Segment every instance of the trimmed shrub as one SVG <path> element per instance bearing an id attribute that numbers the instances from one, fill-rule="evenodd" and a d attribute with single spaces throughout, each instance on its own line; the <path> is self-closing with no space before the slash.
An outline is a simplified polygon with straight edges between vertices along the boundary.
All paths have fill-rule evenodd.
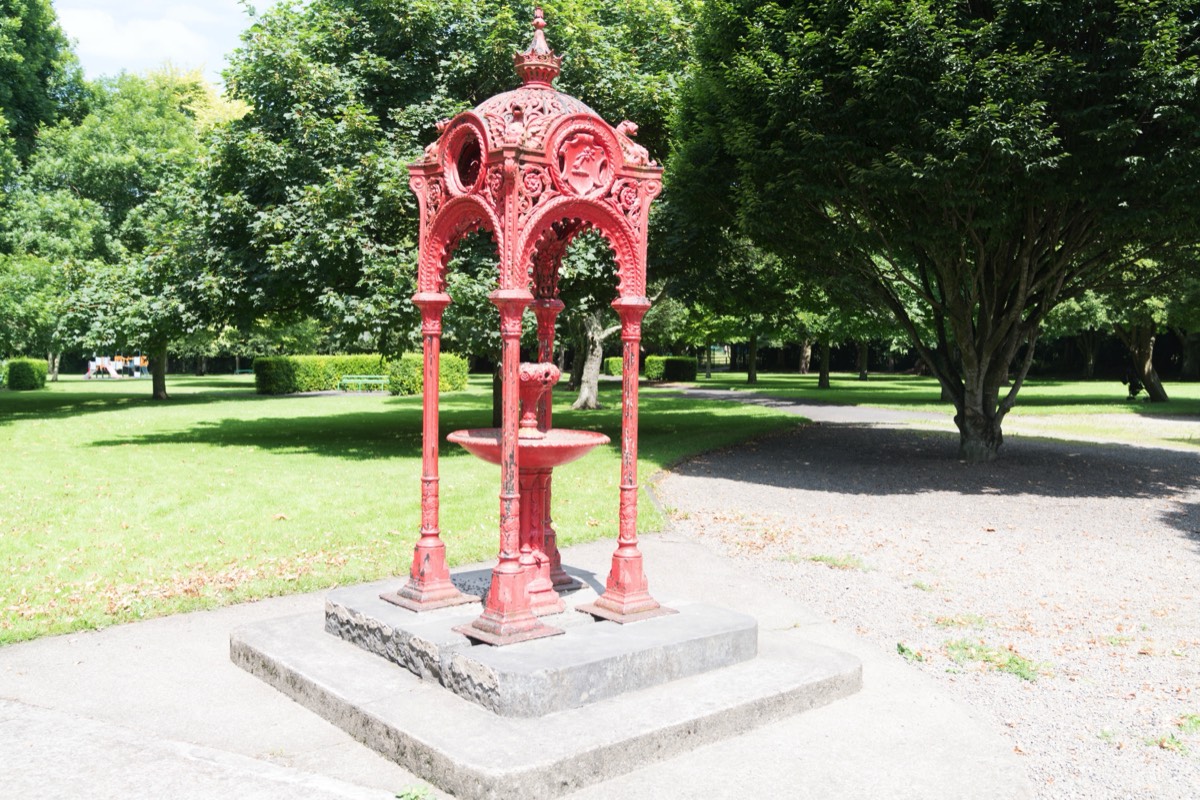
<path id="1" fill-rule="evenodd" d="M 347 375 L 387 375 L 387 361 L 378 354 L 323 356 L 322 355 L 259 357 L 254 360 L 256 391 L 261 394 L 288 394 L 293 393 L 338 390 L 341 379 Z"/>
<path id="2" fill-rule="evenodd" d="M 647 380 L 656 381 L 694 381 L 697 375 L 698 361 L 693 357 L 669 356 L 647 356 L 645 360 L 645 376 Z"/>
<path id="3" fill-rule="evenodd" d="M 9 360 L 5 366 L 5 385 L 13 391 L 43 389 L 45 385 L 48 373 L 48 365 L 44 360 L 20 358 Z"/>
<path id="4" fill-rule="evenodd" d="M 273 356 L 269 357 L 256 357 L 253 363 L 256 390 L 258 394 L 273 395 L 287 394 L 297 391 L 294 365 L 288 357 Z"/>
<path id="5" fill-rule="evenodd" d="M 388 390 L 392 395 L 412 395 L 421 394 L 423 390 L 423 356 L 416 354 L 404 354 L 401 358 L 390 363 Z M 466 388 L 468 380 L 468 363 L 465 358 L 452 354 L 442 353 L 440 359 L 439 382 L 439 392 L 447 392 L 458 391 Z"/>
<path id="6" fill-rule="evenodd" d="M 439 391 L 444 392 L 460 391 L 466 389 L 468 384 L 469 366 L 468 360 L 464 357 L 452 354 L 442 354 L 440 362 Z"/>
<path id="7" fill-rule="evenodd" d="M 393 395 L 413 395 L 422 393 L 423 381 L 423 357 L 415 354 L 403 354 L 401 358 L 391 363 L 389 367 L 389 375 L 388 392 Z"/>
<path id="8" fill-rule="evenodd" d="M 610 376 L 621 376 L 623 368 L 623 359 L 619 356 L 614 356 L 603 359 L 602 370 L 603 374 Z"/>

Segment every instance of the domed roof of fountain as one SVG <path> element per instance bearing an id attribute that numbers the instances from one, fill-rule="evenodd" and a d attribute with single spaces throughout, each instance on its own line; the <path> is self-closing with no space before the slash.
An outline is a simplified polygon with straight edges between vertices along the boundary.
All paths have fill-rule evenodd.
<path id="1" fill-rule="evenodd" d="M 533 22 L 534 36 L 528 49 L 514 55 L 515 68 L 523 83 L 519 88 L 493 96 L 476 107 L 474 111 L 486 124 L 492 146 L 517 145 L 527 152 L 542 152 L 546 148 L 545 135 L 557 120 L 572 115 L 584 114 L 592 116 L 612 129 L 596 112 L 580 100 L 554 88 L 553 82 L 560 73 L 562 58 L 549 47 L 544 31 L 546 24 L 542 10 L 537 8 Z M 650 164 L 645 151 L 627 138 L 627 134 L 636 133 L 636 127 L 629 123 L 623 123 L 615 129 L 627 162 L 633 164 Z"/>

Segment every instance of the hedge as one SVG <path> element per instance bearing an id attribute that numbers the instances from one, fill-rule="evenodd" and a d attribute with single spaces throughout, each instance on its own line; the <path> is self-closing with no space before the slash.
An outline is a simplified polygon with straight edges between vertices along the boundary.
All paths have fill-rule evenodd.
<path id="1" fill-rule="evenodd" d="M 257 357 L 253 364 L 255 376 L 256 390 L 259 394 L 277 395 L 305 392 L 337 390 L 344 375 L 378 375 L 387 373 L 387 361 L 378 354 L 358 355 L 323 355 Z"/>
<path id="2" fill-rule="evenodd" d="M 647 380 L 656 381 L 695 381 L 697 374 L 698 360 L 693 357 L 669 356 L 647 356 L 645 360 L 645 376 Z"/>
<path id="3" fill-rule="evenodd" d="M 610 376 L 621 376 L 623 369 L 623 358 L 619 356 L 604 358 L 602 368 L 603 374 Z"/>
<path id="4" fill-rule="evenodd" d="M 392 395 L 419 395 L 423 389 L 423 356 L 416 354 L 404 354 L 400 359 L 390 364 L 388 390 Z M 466 388 L 468 380 L 468 363 L 466 359 L 457 355 L 444 353 L 440 355 L 439 392 L 459 391 Z"/>
<path id="5" fill-rule="evenodd" d="M 48 366 L 45 360 L 35 359 L 18 358 L 9 360 L 4 367 L 4 384 L 11 390 L 32 390 L 44 388 L 48 373 Z"/>

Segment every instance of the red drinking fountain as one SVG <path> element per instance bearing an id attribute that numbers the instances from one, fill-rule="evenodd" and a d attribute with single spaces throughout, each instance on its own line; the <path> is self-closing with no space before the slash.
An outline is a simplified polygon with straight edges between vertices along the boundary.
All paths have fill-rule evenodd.
<path id="1" fill-rule="evenodd" d="M 460 238 L 476 230 L 488 232 L 496 246 L 498 288 L 488 296 L 499 312 L 502 425 L 498 430 L 457 431 L 450 439 L 500 467 L 498 558 L 480 616 L 461 632 L 478 641 L 503 646 L 560 633 L 539 618 L 563 607 L 555 591 L 575 584 L 561 567 L 550 520 L 551 470 L 610 440 L 602 434 L 552 429 L 549 390 L 559 374 L 553 367 L 556 316 L 564 309 L 557 286 L 563 257 L 577 235 L 596 230 L 609 245 L 617 268 L 613 308 L 621 322 L 622 370 L 618 537 L 603 595 L 576 610 L 623 624 L 670 612 L 650 595 L 637 535 L 638 368 L 642 319 L 648 309 L 646 260 L 650 205 L 662 190 L 662 170 L 634 140 L 638 127 L 629 120 L 613 126 L 582 102 L 553 87 L 563 61 L 546 42 L 544 16 L 537 9 L 531 46 L 513 58 L 522 84 L 438 124 L 439 137 L 408 170 L 420 212 L 416 305 L 422 313 L 423 391 L 421 523 L 407 583 L 381 597 L 414 613 L 479 601 L 461 592 L 452 582 L 439 522 L 439 380 L 443 313 L 451 302 L 446 272 Z M 537 317 L 537 364 L 521 364 L 522 318 L 528 309 Z"/>
<path id="2" fill-rule="evenodd" d="M 560 371 L 551 363 L 522 363 L 519 370 L 521 415 L 517 446 L 520 495 L 520 566 L 526 574 L 532 613 L 536 616 L 559 613 L 566 607 L 555 589 L 575 588 L 578 584 L 562 570 L 550 516 L 550 487 L 553 468 L 575 461 L 596 447 L 611 442 L 607 435 L 593 431 L 538 427 L 538 405 L 559 379 Z M 502 464 L 502 428 L 457 430 L 446 437 L 488 463 Z"/>

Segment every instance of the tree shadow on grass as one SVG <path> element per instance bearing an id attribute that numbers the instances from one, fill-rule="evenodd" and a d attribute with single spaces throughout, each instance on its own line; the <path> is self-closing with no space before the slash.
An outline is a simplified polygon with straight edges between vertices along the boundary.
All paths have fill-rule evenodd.
<path id="1" fill-rule="evenodd" d="M 280 453 L 303 453 L 350 460 L 420 456 L 422 429 L 422 408 L 412 398 L 383 400 L 378 410 L 295 417 L 264 416 L 251 419 L 232 418 L 197 422 L 184 429 L 158 432 L 134 432 L 91 442 L 92 447 L 189 444 L 222 447 L 252 447 Z M 779 424 L 779 418 L 764 417 L 760 412 L 725 403 L 713 403 L 708 407 L 694 400 L 670 396 L 648 398 L 642 407 L 639 441 L 641 459 L 662 466 L 694 452 L 757 434 Z M 490 397 L 477 395 L 449 396 L 442 404 L 439 421 L 442 454 L 461 454 L 459 447 L 446 443 L 446 434 L 457 429 L 484 428 L 491 426 Z M 599 430 L 610 437 L 613 449 L 620 447 L 621 413 L 619 390 L 604 395 L 605 407 L 595 411 L 573 411 L 566 407 L 567 396 L 553 414 L 555 427 Z M 747 419 L 753 427 L 745 429 Z"/>
<path id="2" fill-rule="evenodd" d="M 216 421 L 201 421 L 184 430 L 139 434 L 94 441 L 92 447 L 189 444 L 222 447 L 252 447 L 274 452 L 312 454 L 344 460 L 364 460 L 403 457 L 420 457 L 422 426 L 420 408 L 404 408 L 292 418 L 264 417 L 249 419 L 228 418 Z M 480 427 L 486 422 L 485 413 L 478 410 L 457 410 L 442 413 L 442 426 L 445 432 L 460 427 Z"/>
<path id="3" fill-rule="evenodd" d="M 692 391 L 735 392 L 734 399 L 762 398 L 777 402 L 816 405 L 886 406 L 895 407 L 940 405 L 953 417 L 953 409 L 949 402 L 939 400 L 940 391 L 930 378 L 885 374 L 876 382 L 860 382 L 838 377 L 830 389 L 816 389 L 814 376 L 760 376 L 756 384 L 726 380 L 699 380 Z M 1153 403 L 1128 400 L 1125 387 L 1118 383 L 1096 382 L 1101 391 L 1079 391 L 1068 394 L 1058 393 L 1039 394 L 1036 390 L 1077 385 L 1079 381 L 1038 380 L 1026 386 L 1018 396 L 1016 409 L 1075 408 L 1093 409 L 1092 413 L 1133 413 L 1139 416 L 1168 419 L 1189 416 L 1200 416 L 1200 400 L 1187 397 L 1176 397 L 1167 403 Z"/>
<path id="4" fill-rule="evenodd" d="M 701 456 L 676 467 L 673 472 L 687 476 L 719 477 L 790 489 L 881 496 L 942 492 L 962 494 L 968 504 L 971 496 L 994 495 L 1064 497 L 1169 498 L 1200 488 L 1200 460 L 1190 453 L 1112 444 L 1103 445 L 1010 437 L 997 461 L 984 464 L 966 464 L 957 460 L 958 436 L 953 433 L 884 428 L 863 424 L 823 424 L 808 426 L 725 451 L 715 456 Z"/>
<path id="5" fill-rule="evenodd" d="M 60 419 L 127 410 L 140 407 L 174 407 L 208 405 L 214 403 L 260 401 L 268 398 L 255 394 L 253 390 L 224 388 L 209 392 L 192 392 L 173 395 L 167 401 L 155 400 L 150 396 L 148 383 L 144 393 L 103 394 L 85 391 L 25 392 L 0 392 L 0 426 L 26 419 Z"/>

